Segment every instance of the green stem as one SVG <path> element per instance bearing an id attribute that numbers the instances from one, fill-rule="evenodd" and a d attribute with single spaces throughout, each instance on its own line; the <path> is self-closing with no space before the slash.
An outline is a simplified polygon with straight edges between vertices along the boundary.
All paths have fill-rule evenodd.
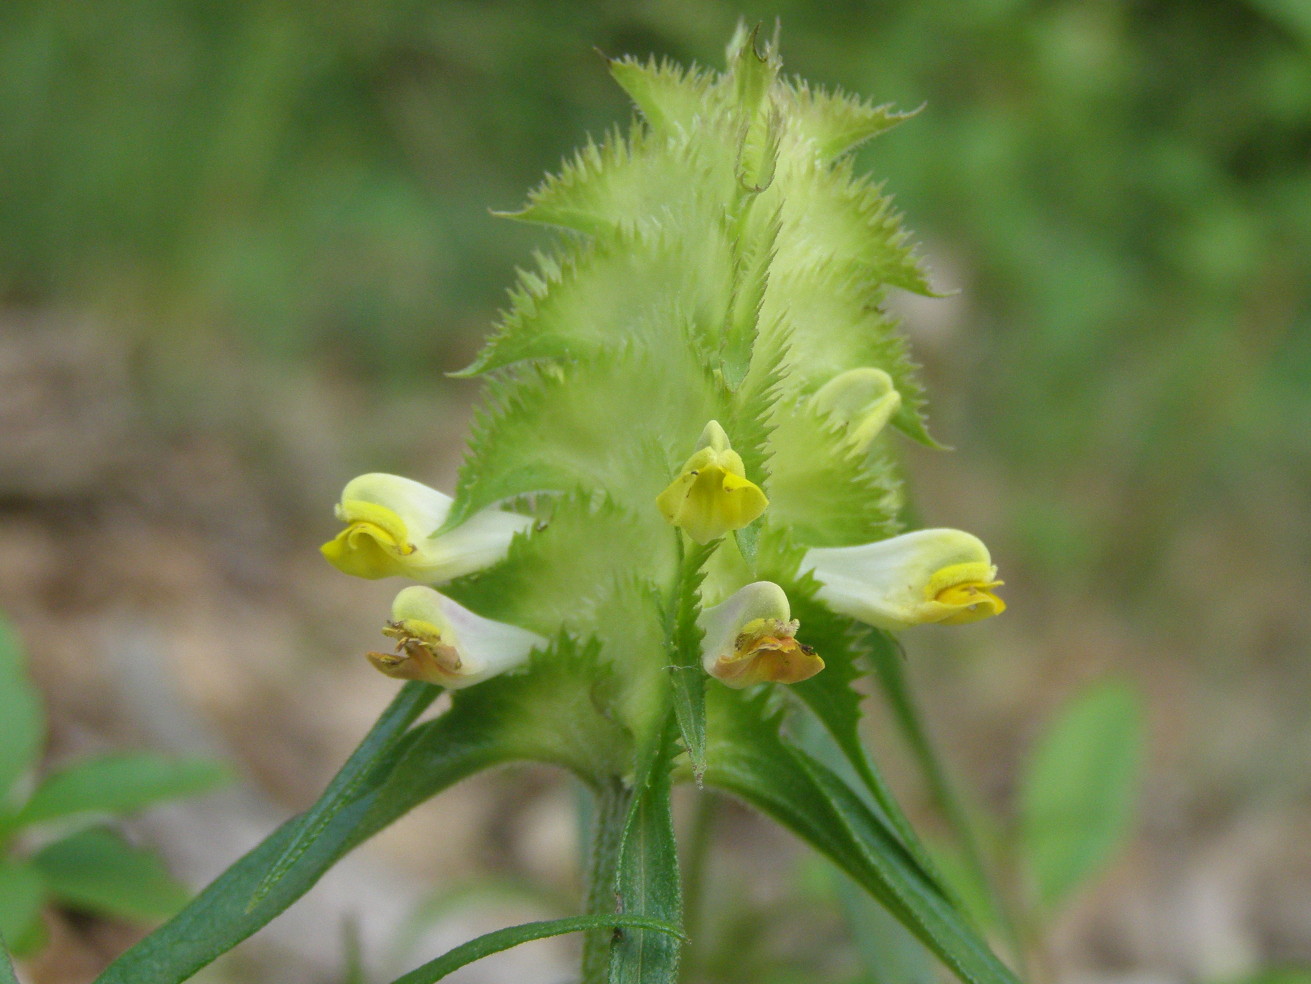
<path id="1" fill-rule="evenodd" d="M 591 847 L 587 875 L 586 913 L 590 915 L 614 914 L 616 910 L 616 885 L 617 867 L 624 829 L 634 792 L 618 777 L 611 777 L 602 781 L 594 791 L 595 805 L 593 817 Z M 581 984 L 606 984 L 609 973 L 609 961 L 613 929 L 591 930 L 584 937 L 581 971 Z"/>
<path id="2" fill-rule="evenodd" d="M 913 698 L 902 664 L 903 656 L 900 645 L 875 647 L 878 674 L 903 736 L 925 777 L 932 800 L 951 828 L 975 879 L 987 892 L 993 915 L 1001 929 L 1013 959 L 1017 975 L 1024 979 L 1026 951 L 1021 931 L 1007 900 L 999 890 L 984 857 L 964 803 L 951 782 L 942 759 L 936 750 Z"/>
<path id="3" fill-rule="evenodd" d="M 713 830 L 720 804 L 718 798 L 708 790 L 698 790 L 696 805 L 688 838 L 683 882 L 684 890 L 684 928 L 691 936 L 699 938 L 703 932 L 702 919 L 705 889 L 705 880 L 710 848 L 713 841 Z M 682 968 L 683 980 L 691 980 L 696 970 L 689 951 L 684 957 Z"/>

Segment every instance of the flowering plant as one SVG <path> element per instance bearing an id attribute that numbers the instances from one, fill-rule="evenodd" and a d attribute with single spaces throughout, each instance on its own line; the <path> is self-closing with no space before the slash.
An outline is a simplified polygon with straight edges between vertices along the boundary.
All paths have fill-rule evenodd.
<path id="1" fill-rule="evenodd" d="M 596 798 L 585 910 L 579 918 L 518 928 L 406 974 L 405 984 L 431 980 L 476 952 L 555 932 L 584 930 L 583 981 L 675 981 L 682 942 L 682 904 L 670 804 L 671 784 L 688 781 L 729 792 L 771 816 L 833 861 L 966 982 L 990 984 L 1013 981 L 957 903 L 857 736 L 860 695 L 851 684 L 875 662 L 897 659 L 886 633 L 929 622 L 959 625 L 1002 612 L 995 569 L 982 542 L 959 530 L 901 530 L 902 490 L 890 456 L 890 430 L 928 444 L 920 385 L 883 299 L 890 288 L 932 293 L 895 212 L 877 186 L 854 174 L 850 150 L 903 120 L 903 114 L 782 78 L 775 44 L 743 29 L 731 40 L 724 74 L 618 58 L 609 67 L 642 118 L 579 152 L 511 217 L 564 230 L 553 248 L 520 276 L 498 330 L 465 375 L 486 378 L 486 394 L 452 498 L 398 475 L 366 474 L 348 483 L 336 511 L 344 526 L 322 553 L 350 575 L 407 579 L 382 627 L 393 651 L 367 654 L 379 671 L 408 681 L 318 803 L 238 862 L 174 920 L 111 966 L 102 982 L 179 981 L 288 907 L 341 855 L 407 810 L 473 772 L 519 759 L 555 764 L 575 774 Z M 784 725 L 797 714 L 818 720 L 843 772 L 792 740 Z M 414 723 L 443 687 L 454 691 L 451 707 L 430 721 Z"/>

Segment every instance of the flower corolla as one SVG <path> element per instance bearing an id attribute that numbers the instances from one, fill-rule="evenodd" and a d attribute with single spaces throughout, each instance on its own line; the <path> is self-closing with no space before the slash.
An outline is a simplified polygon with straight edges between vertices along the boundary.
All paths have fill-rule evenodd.
<path id="1" fill-rule="evenodd" d="M 782 588 L 772 582 L 762 581 L 746 585 L 720 604 L 701 610 L 697 623 L 703 632 L 703 665 L 707 673 L 729 686 L 738 690 L 762 682 L 796 683 L 815 675 L 824 668 L 824 662 L 814 651 L 795 639 L 800 624 L 790 617 L 790 605 Z"/>
<path id="2" fill-rule="evenodd" d="M 745 467 L 741 456 L 732 449 L 727 434 L 718 422 L 712 420 L 706 425 L 693 455 L 687 460 L 678 476 L 657 498 L 656 503 L 665 519 L 673 525 L 684 530 L 692 540 L 703 545 L 731 531 L 743 528 L 760 516 L 768 506 L 768 500 L 760 488 L 745 477 Z"/>
<path id="3" fill-rule="evenodd" d="M 345 487 L 335 510 L 338 519 L 347 524 L 337 537 L 320 547 L 326 559 L 346 574 L 373 579 L 399 575 L 428 584 L 440 584 L 491 565 L 503 559 L 515 534 L 532 526 L 531 518 L 491 508 L 478 512 L 454 528 L 437 534 L 447 518 L 454 500 L 440 492 L 411 479 L 384 473 L 369 473 L 353 479 Z"/>
<path id="4" fill-rule="evenodd" d="M 831 609 L 877 627 L 895 631 L 923 623 L 964 624 L 1002 613 L 1006 604 L 992 590 L 1000 585 L 987 548 L 979 539 L 967 533 L 950 529 L 925 529 L 858 546 L 810 549 L 803 557 L 801 571 L 809 570 L 821 585 L 816 597 Z"/>
<path id="5" fill-rule="evenodd" d="M 402 590 L 394 600 L 390 618 L 382 633 L 395 640 L 395 653 L 370 652 L 366 655 L 376 668 L 390 677 L 409 680 L 420 680 L 453 689 L 470 686 L 526 662 L 533 651 L 547 647 L 547 639 L 521 628 L 481 617 L 428 586 L 412 586 Z"/>

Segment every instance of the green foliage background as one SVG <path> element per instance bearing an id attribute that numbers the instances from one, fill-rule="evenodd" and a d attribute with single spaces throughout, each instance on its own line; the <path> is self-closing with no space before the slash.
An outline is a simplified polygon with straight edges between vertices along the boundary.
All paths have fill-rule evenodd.
<path id="1" fill-rule="evenodd" d="M 948 298 L 914 303 L 908 320 L 926 375 L 935 435 L 962 450 L 942 461 L 915 451 L 909 463 L 928 517 L 983 534 L 1002 566 L 1013 608 L 995 631 L 1050 635 L 1050 648 L 1005 657 L 1056 666 L 1071 656 L 1116 663 L 1106 612 L 1134 626 L 1134 647 L 1205 667 L 1223 685 L 1259 662 L 1271 683 L 1257 689 L 1268 733 L 1218 727 L 1197 745 L 1226 743 L 1221 766 L 1286 801 L 1311 790 L 1296 739 L 1256 756 L 1255 743 L 1305 713 L 1311 630 L 1303 582 L 1311 522 L 1311 8 L 1299 0 L 892 0 L 885 2 L 577 2 L 170 0 L 22 0 L 0 5 L 0 309 L 88 312 L 139 351 L 148 383 L 176 402 L 216 355 L 269 379 L 308 373 L 346 381 L 369 400 L 396 400 L 443 385 L 439 373 L 467 366 L 540 231 L 489 216 L 488 206 L 510 209 L 589 132 L 597 136 L 632 110 L 591 48 L 722 66 L 722 46 L 737 19 L 782 20 L 784 70 L 922 113 L 862 150 L 858 167 L 886 180 Z M 371 448 L 358 470 L 398 466 Z M 1163 671 L 1147 688 L 1161 694 L 1175 680 Z"/>

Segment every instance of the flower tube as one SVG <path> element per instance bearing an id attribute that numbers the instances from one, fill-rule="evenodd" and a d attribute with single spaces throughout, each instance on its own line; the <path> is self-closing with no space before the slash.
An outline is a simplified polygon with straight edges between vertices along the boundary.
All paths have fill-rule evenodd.
<path id="1" fill-rule="evenodd" d="M 493 509 L 483 510 L 453 529 L 434 535 L 448 517 L 453 500 L 440 492 L 406 477 L 372 472 L 358 477 L 347 484 L 335 509 L 337 518 L 348 525 L 336 537 L 322 546 L 321 552 L 335 567 L 351 575 L 373 579 L 399 575 L 430 584 L 440 584 L 503 560 L 515 534 L 532 526 L 528 517 Z"/>
<path id="2" fill-rule="evenodd" d="M 519 627 L 483 618 L 434 590 L 424 586 L 412 586 L 402 590 L 393 601 L 391 617 L 382 633 L 395 640 L 395 653 L 369 652 L 367 657 L 379 671 L 393 678 L 424 681 L 455 689 L 473 685 L 526 662 L 533 650 L 546 648 L 547 639 Z"/>
<path id="3" fill-rule="evenodd" d="M 833 610 L 881 628 L 897 631 L 921 623 L 964 624 L 1002 613 L 1006 605 L 992 590 L 1001 585 L 985 545 L 973 535 L 953 529 L 926 529 L 859 546 L 810 549 L 802 560 L 801 571 L 809 570 L 822 585 L 816 596 Z"/>

